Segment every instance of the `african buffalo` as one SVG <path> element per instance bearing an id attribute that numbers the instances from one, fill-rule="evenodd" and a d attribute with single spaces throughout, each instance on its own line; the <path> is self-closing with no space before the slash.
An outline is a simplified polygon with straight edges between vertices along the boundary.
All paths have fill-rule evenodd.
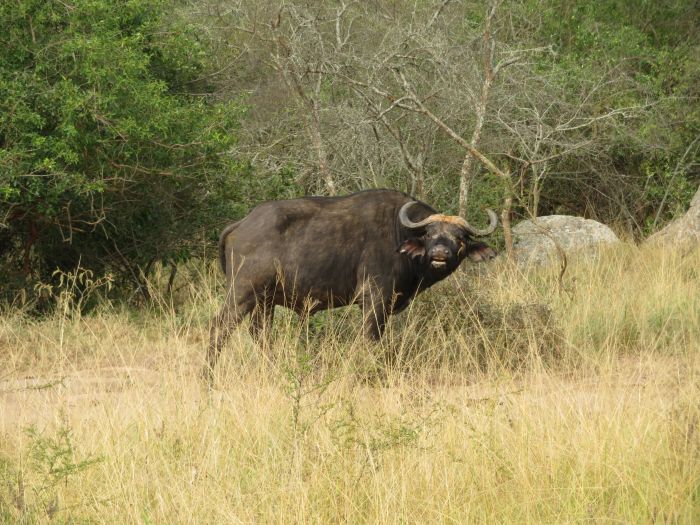
<path id="1" fill-rule="evenodd" d="M 252 210 L 245 218 L 225 228 L 220 237 L 220 261 L 227 278 L 227 296 L 225 305 L 212 322 L 207 370 L 210 375 L 231 328 L 251 313 L 251 334 L 256 338 L 272 323 L 275 305 L 284 305 L 303 315 L 336 306 L 360 304 L 366 313 L 366 335 L 375 340 L 381 336 L 388 315 L 402 311 L 416 295 L 451 274 L 467 255 L 474 261 L 489 260 L 496 254 L 485 244 L 472 241 L 472 236 L 487 236 L 496 229 L 497 215 L 489 209 L 490 226 L 482 230 L 473 227 L 462 217 L 439 214 L 428 205 L 400 192 L 391 190 L 368 190 L 341 197 L 309 197 L 263 203 Z"/>

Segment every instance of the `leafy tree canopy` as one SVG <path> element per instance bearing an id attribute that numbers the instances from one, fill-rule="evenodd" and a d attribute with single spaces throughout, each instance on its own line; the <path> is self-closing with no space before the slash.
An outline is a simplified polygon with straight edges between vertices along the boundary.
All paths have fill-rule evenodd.
<path id="1" fill-rule="evenodd" d="M 185 257 L 226 218 L 232 218 L 242 210 L 233 209 L 234 183 L 246 169 L 228 155 L 236 136 L 236 128 L 242 111 L 239 102 L 214 100 L 208 78 L 207 42 L 201 40 L 189 25 L 174 15 L 177 6 L 167 0 L 19 0 L 0 4 L 0 146 L 0 263 L 18 286 L 49 276 L 58 268 L 69 270 L 79 265 L 100 272 L 107 270 L 133 282 L 150 263 Z"/>

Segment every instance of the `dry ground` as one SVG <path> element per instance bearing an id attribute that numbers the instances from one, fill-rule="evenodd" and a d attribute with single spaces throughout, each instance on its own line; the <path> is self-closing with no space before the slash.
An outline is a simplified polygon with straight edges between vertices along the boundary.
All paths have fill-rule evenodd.
<path id="1" fill-rule="evenodd" d="M 407 314 L 395 318 L 383 345 L 366 345 L 360 336 L 357 311 L 347 310 L 314 321 L 310 329 L 280 314 L 269 349 L 257 349 L 242 329 L 227 347 L 213 391 L 204 387 L 199 377 L 205 350 L 207 321 L 221 292 L 206 276 L 192 277 L 174 309 L 169 303 L 136 313 L 106 304 L 90 315 L 80 316 L 66 294 L 56 315 L 38 321 L 20 312 L 6 311 L 0 318 L 0 522 L 28 523 L 700 523 L 700 253 L 670 254 L 625 247 L 594 262 L 570 267 L 561 292 L 552 273 L 525 275 L 504 267 L 482 275 L 460 275 L 426 296 Z M 383 354 L 397 351 L 400 363 L 391 369 L 383 365 Z"/>

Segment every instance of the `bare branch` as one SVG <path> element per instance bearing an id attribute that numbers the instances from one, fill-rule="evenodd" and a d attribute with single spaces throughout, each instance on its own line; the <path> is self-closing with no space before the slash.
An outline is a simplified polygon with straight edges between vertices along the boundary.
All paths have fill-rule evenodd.
<path id="1" fill-rule="evenodd" d="M 429 110 L 412 91 L 405 77 L 401 71 L 397 71 L 403 82 L 404 88 L 408 94 L 406 98 L 415 104 L 414 107 L 403 104 L 398 104 L 399 107 L 426 115 L 451 138 L 476 158 L 494 174 L 505 180 L 510 180 L 509 176 L 497 167 L 486 157 Z"/>
<path id="2" fill-rule="evenodd" d="M 426 27 L 429 29 L 433 26 L 442 13 L 443 11 L 451 1 L 452 0 L 443 0 L 443 1 L 438 8 L 434 13 L 427 25 Z"/>

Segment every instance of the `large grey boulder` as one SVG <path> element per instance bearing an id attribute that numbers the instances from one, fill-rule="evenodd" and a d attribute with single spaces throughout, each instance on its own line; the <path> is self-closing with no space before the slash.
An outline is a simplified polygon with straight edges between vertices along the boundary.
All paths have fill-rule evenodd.
<path id="1" fill-rule="evenodd" d="M 557 260 L 557 249 L 551 238 L 553 237 L 569 258 L 574 254 L 587 255 L 595 253 L 598 247 L 620 242 L 615 233 L 607 226 L 596 221 L 575 216 L 554 215 L 538 217 L 535 222 L 528 220 L 519 223 L 513 228 L 514 240 L 514 253 L 515 261 L 521 266 L 546 264 Z"/>
<path id="2" fill-rule="evenodd" d="M 658 242 L 671 243 L 675 245 L 690 248 L 700 245 L 700 186 L 690 203 L 689 210 L 681 217 L 675 220 L 659 231 L 649 237 L 646 242 Z"/>

